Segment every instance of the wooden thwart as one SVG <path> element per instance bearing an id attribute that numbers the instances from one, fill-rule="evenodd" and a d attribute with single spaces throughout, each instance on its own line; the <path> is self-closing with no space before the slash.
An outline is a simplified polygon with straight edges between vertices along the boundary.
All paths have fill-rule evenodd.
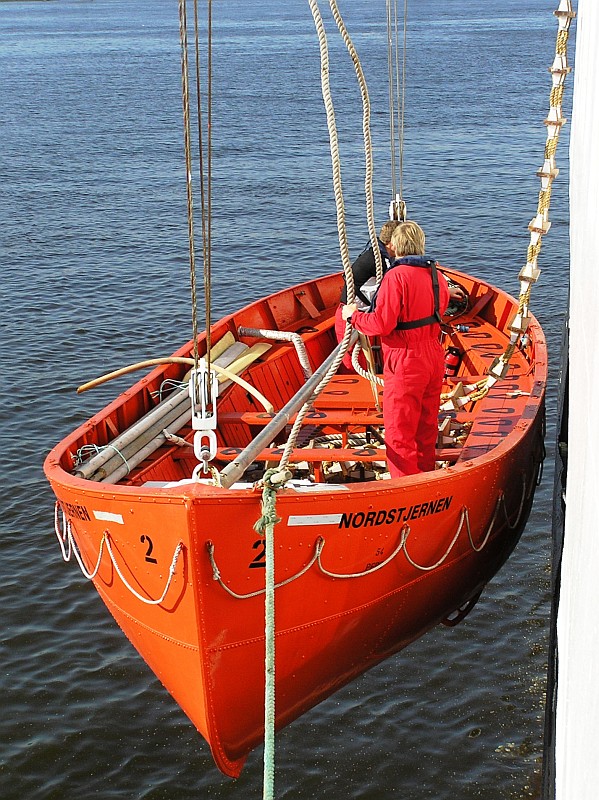
<path id="1" fill-rule="evenodd" d="M 381 426 L 383 422 L 383 412 L 364 410 L 356 410 L 349 412 L 343 409 L 329 410 L 314 409 L 306 414 L 302 421 L 303 425 L 310 425 L 317 424 L 321 426 L 329 425 L 334 426 Z M 219 412 L 219 425 L 232 424 L 252 426 L 266 426 L 276 415 L 263 412 Z"/>
<path id="2" fill-rule="evenodd" d="M 290 463 L 306 462 L 311 463 L 334 462 L 340 463 L 353 462 L 369 463 L 376 462 L 384 462 L 386 458 L 385 448 L 365 447 L 352 448 L 297 448 L 291 451 L 289 458 Z M 255 462 L 279 462 L 284 454 L 284 447 L 264 448 L 255 458 Z M 242 452 L 242 448 L 232 447 L 223 447 L 218 449 L 214 461 L 227 462 L 233 461 Z M 456 446 L 455 448 L 444 448 L 436 450 L 436 460 L 441 461 L 456 461 L 462 449 Z M 175 461 L 189 461 L 198 464 L 197 460 L 191 451 L 178 453 L 175 457 Z"/>
<path id="3" fill-rule="evenodd" d="M 291 463 L 306 461 L 311 463 L 316 462 L 363 462 L 384 461 L 386 457 L 384 449 L 362 447 L 358 448 L 299 448 L 292 450 L 289 459 Z M 257 456 L 255 461 L 280 461 L 284 452 L 284 447 L 263 449 Z M 231 461 L 241 452 L 242 448 L 220 448 L 215 456 L 216 460 L 225 461 Z"/>

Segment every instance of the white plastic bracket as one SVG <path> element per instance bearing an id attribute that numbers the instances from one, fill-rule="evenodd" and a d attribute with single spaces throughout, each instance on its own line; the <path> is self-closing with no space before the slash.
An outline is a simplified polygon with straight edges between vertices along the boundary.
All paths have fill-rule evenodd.
<path id="1" fill-rule="evenodd" d="M 192 417 L 192 428 L 197 431 L 214 430 L 217 426 L 216 399 L 218 395 L 218 379 L 215 371 L 211 369 L 209 375 L 205 359 L 201 358 L 197 370 L 192 368 L 189 383 L 189 393 L 191 401 Z"/>
<path id="2" fill-rule="evenodd" d="M 189 384 L 189 393 L 191 401 L 192 419 L 192 427 L 195 432 L 194 437 L 194 453 L 196 457 L 204 466 L 204 471 L 208 472 L 208 462 L 214 458 L 218 448 L 215 430 L 217 425 L 216 399 L 218 395 L 218 380 L 216 372 L 207 368 L 206 360 L 202 358 L 199 363 L 198 369 L 191 369 Z"/>
<path id="3" fill-rule="evenodd" d="M 401 200 L 400 195 L 396 194 L 394 199 L 390 201 L 389 210 L 389 219 L 393 220 L 404 221 L 407 219 L 407 206 L 405 201 Z"/>

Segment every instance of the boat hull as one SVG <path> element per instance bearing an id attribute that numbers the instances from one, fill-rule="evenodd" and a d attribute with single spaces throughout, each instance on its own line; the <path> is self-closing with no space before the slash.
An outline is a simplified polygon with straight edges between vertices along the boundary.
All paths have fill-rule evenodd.
<path id="1" fill-rule="evenodd" d="M 528 517 L 543 453 L 545 357 L 542 334 L 535 321 L 536 357 L 524 383 L 522 367 L 491 389 L 458 462 L 435 472 L 398 479 L 315 485 L 295 484 L 276 493 L 278 524 L 274 527 L 276 727 L 280 729 L 372 666 L 402 649 L 461 608 L 463 614 L 514 549 Z M 265 538 L 253 528 L 261 515 L 261 490 L 249 487 L 227 489 L 191 480 L 111 486 L 81 478 L 65 469 L 66 456 L 98 427 L 94 420 L 49 454 L 45 468 L 57 498 L 57 533 L 64 549 L 71 541 L 112 615 L 135 647 L 209 743 L 217 765 L 226 775 L 238 776 L 246 758 L 264 737 L 265 581 Z M 484 357 L 493 357 L 494 349 L 488 346 Z"/>
<path id="2" fill-rule="evenodd" d="M 275 581 L 288 584 L 276 588 L 276 672 L 277 728 L 285 725 L 377 663 L 405 647 L 479 593 L 513 550 L 527 520 L 541 456 L 542 440 L 540 419 L 511 454 L 447 474 L 431 475 L 424 486 L 417 478 L 405 479 L 400 486 L 350 492 L 338 489 L 317 497 L 283 489 L 276 504 L 281 521 L 275 528 Z M 264 541 L 252 528 L 261 514 L 259 492 L 248 498 L 196 496 L 154 498 L 150 504 L 119 496 L 80 494 L 67 487 L 57 492 L 63 509 L 90 520 L 70 517 L 70 526 L 89 571 L 96 565 L 102 542 L 108 531 L 114 558 L 126 581 L 149 600 L 162 596 L 176 549 L 182 543 L 181 555 L 164 602 L 155 607 L 136 600 L 117 573 L 105 550 L 94 584 L 120 627 L 210 744 L 217 764 L 227 775 L 238 776 L 245 757 L 263 739 L 264 649 Z M 487 487 L 473 496 L 472 479 Z M 238 595 L 258 594 L 252 597 L 234 598 L 215 577 Z M 100 506 L 104 520 L 93 517 Z M 319 552 L 319 559 L 301 574 Z"/>

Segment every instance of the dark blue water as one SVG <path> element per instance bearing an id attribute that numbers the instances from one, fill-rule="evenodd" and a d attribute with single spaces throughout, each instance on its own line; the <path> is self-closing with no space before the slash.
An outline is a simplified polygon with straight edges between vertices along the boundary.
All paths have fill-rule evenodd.
<path id="1" fill-rule="evenodd" d="M 53 531 L 53 497 L 41 473 L 42 459 L 53 444 L 127 385 L 126 380 L 78 397 L 75 387 L 99 374 L 144 358 L 168 355 L 191 334 L 177 8 L 175 2 L 80 1 L 0 3 L 0 321 L 4 393 L 0 413 L 2 643 L 1 647 L 0 796 L 4 800 L 259 798 L 262 792 L 262 753 L 255 751 L 238 781 L 227 780 L 213 766 L 208 748 L 126 641 L 77 567 L 62 564 Z M 287 728 L 277 739 L 276 797 L 522 800 L 534 796 L 540 769 L 549 603 L 549 568 L 556 362 L 567 296 L 567 127 L 557 157 L 562 171 L 554 189 L 551 230 L 539 259 L 544 272 L 533 293 L 533 309 L 546 329 L 551 359 L 546 470 L 527 529 L 516 551 L 462 626 L 434 631 L 413 647 L 377 667 Z M 552 4 L 539 0 L 419 0 L 410 11 L 404 192 L 410 213 L 428 232 L 428 252 L 444 263 L 484 276 L 516 294 L 539 189 L 535 173 L 542 163 L 556 25 Z M 218 315 L 284 285 L 340 268 L 325 116 L 321 97 L 317 41 L 307 3 L 232 0 L 214 4 L 214 84 L 213 315 Z M 385 219 L 390 193 L 384 2 L 348 0 L 339 4 L 362 59 L 373 106 L 377 226 Z M 357 256 L 367 237 L 363 195 L 361 107 L 351 62 L 329 25 L 331 74 L 340 144 L 350 252 Z"/>

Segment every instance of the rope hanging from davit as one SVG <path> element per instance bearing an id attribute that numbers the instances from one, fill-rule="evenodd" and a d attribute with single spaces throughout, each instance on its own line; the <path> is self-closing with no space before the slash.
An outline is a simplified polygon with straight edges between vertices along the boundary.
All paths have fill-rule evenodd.
<path id="1" fill-rule="evenodd" d="M 198 140 L 199 175 L 201 190 L 201 209 L 203 253 L 205 327 L 206 348 L 204 357 L 200 360 L 198 348 L 197 296 L 194 229 L 193 187 L 188 41 L 187 0 L 179 0 L 179 13 L 185 153 L 187 180 L 187 207 L 192 313 L 192 331 L 194 366 L 189 377 L 189 393 L 192 409 L 192 426 L 194 430 L 194 450 L 198 458 L 204 465 L 204 471 L 209 472 L 208 462 L 215 456 L 217 448 L 216 430 L 217 424 L 216 398 L 218 393 L 218 384 L 211 368 L 211 180 L 212 46 L 212 1 L 208 0 L 207 5 L 208 95 L 207 99 L 208 121 L 207 144 L 205 149 L 202 133 L 202 96 L 200 76 L 200 65 L 198 0 L 193 0 L 194 16 L 195 63 Z M 207 174 L 204 168 L 204 148 L 208 164 Z"/>
<path id="2" fill-rule="evenodd" d="M 407 8 L 408 0 L 404 0 L 403 21 L 403 36 L 401 70 L 399 63 L 399 27 L 397 1 L 386 0 L 387 24 L 388 73 L 390 127 L 391 180 L 392 188 L 392 199 L 389 208 L 389 218 L 394 220 L 405 221 L 407 217 L 407 207 L 403 195 L 404 123 L 405 117 L 406 65 L 407 39 Z M 396 160 L 399 164 L 399 191 L 397 185 Z M 396 141 L 395 110 L 397 105 L 397 139 Z"/>
<path id="3" fill-rule="evenodd" d="M 206 357 L 209 367 L 210 359 L 210 326 L 211 244 L 210 240 L 211 222 L 211 90 L 212 77 L 211 54 L 211 0 L 208 0 L 208 130 L 205 144 L 203 138 L 202 97 L 200 73 L 199 30 L 198 7 L 197 0 L 194 0 L 195 83 L 196 87 L 199 174 L 200 186 L 206 323 L 207 351 Z M 197 343 L 198 329 L 198 313 L 194 223 L 193 184 L 192 154 L 189 47 L 188 40 L 187 0 L 179 0 L 179 28 L 181 52 L 181 66 L 185 161 L 186 168 L 187 210 L 189 252 L 191 304 L 192 304 L 192 333 L 194 344 L 194 358 L 197 369 L 198 355 Z M 208 166 L 207 173 L 204 166 L 204 152 L 205 148 Z"/>
<path id="4" fill-rule="evenodd" d="M 194 342 L 194 359 L 197 368 L 198 355 L 197 346 L 197 334 L 198 330 L 197 315 L 196 278 L 194 234 L 193 191 L 193 178 L 191 144 L 191 127 L 189 81 L 189 68 L 186 0 L 179 0 L 179 29 L 181 52 L 181 70 L 184 140 L 186 175 L 187 212 L 191 299 L 192 303 L 192 330 Z"/>
<path id="5" fill-rule="evenodd" d="M 274 529 L 278 520 L 276 514 L 276 492 L 291 476 L 287 466 L 304 418 L 316 397 L 336 372 L 350 344 L 354 332 L 348 323 L 339 352 L 314 391 L 299 411 L 290 433 L 278 468 L 268 471 L 263 480 L 262 516 L 257 525 L 257 529 L 263 531 L 266 542 L 266 563 L 267 567 L 265 609 L 266 626 L 265 631 L 265 719 L 263 795 L 264 800 L 271 800 L 274 796 L 275 726 L 275 683 L 274 679 L 275 659 L 274 580 Z M 348 291 L 348 300 L 353 303 L 355 289 L 345 223 L 345 212 L 341 178 L 341 165 L 334 110 L 329 81 L 329 65 L 326 35 L 317 0 L 308 0 L 318 35 L 321 63 L 321 81 L 323 100 L 325 105 L 331 152 L 338 233 L 341 258 Z M 363 107 L 363 130 L 366 165 L 365 176 L 366 207 L 369 233 L 374 250 L 377 276 L 382 279 L 382 259 L 378 246 L 374 215 L 372 148 L 370 133 L 370 104 L 366 84 L 358 56 L 341 17 L 335 0 L 329 0 L 331 12 L 352 59 L 360 88 Z"/>
<path id="6" fill-rule="evenodd" d="M 561 112 L 566 78 L 571 70 L 567 61 L 567 48 L 570 25 L 575 16 L 571 0 L 560 0 L 557 10 L 553 12 L 558 20 L 558 26 L 554 59 L 549 71 L 552 77 L 552 86 L 549 97 L 549 113 L 544 121 L 547 131 L 543 165 L 537 173 L 541 183 L 536 214 L 529 224 L 530 242 L 527 252 L 527 262 L 519 272 L 520 288 L 518 309 L 507 327 L 510 332 L 510 340 L 504 352 L 492 362 L 485 380 L 463 389 L 442 397 L 441 411 L 457 410 L 470 402 L 478 400 L 485 396 L 494 384 L 506 377 L 512 356 L 519 344 L 526 344 L 526 333 L 531 320 L 529 306 L 532 286 L 540 276 L 538 259 L 542 245 L 542 238 L 550 229 L 549 213 L 552 185 L 559 172 L 556 166 L 555 158 L 561 129 L 567 121 Z"/>
<path id="7" fill-rule="evenodd" d="M 369 236 L 375 258 L 377 281 L 382 280 L 383 268 L 381 253 L 378 247 L 377 232 L 374 217 L 373 164 L 372 141 L 370 127 L 370 119 L 371 113 L 369 96 L 365 78 L 357 52 L 350 37 L 335 0 L 329 0 L 332 14 L 353 63 L 361 94 L 363 111 L 362 120 L 365 162 L 365 179 L 364 184 L 366 203 L 366 213 Z"/>
<path id="8" fill-rule="evenodd" d="M 353 302 L 355 295 L 355 289 L 345 223 L 345 211 L 341 177 L 341 163 L 335 117 L 329 78 L 329 65 L 327 39 L 323 21 L 317 0 L 308 0 L 313 17 L 318 37 L 321 62 L 321 83 L 323 100 L 325 106 L 329 136 L 333 176 L 333 184 L 337 216 L 337 223 L 340 251 L 344 274 L 348 291 L 348 301 Z M 374 214 L 372 152 L 372 144 L 370 134 L 370 104 L 365 80 L 357 53 L 343 22 L 335 0 L 329 0 L 332 14 L 352 59 L 361 91 L 363 108 L 363 130 L 366 165 L 365 180 L 366 207 L 370 237 L 373 243 L 378 272 L 382 278 L 382 261 L 377 242 Z M 281 471 L 286 468 L 304 419 L 315 399 L 336 372 L 349 346 L 353 333 L 351 326 L 347 325 L 340 351 L 318 385 L 298 413 L 287 441 L 280 463 Z"/>

